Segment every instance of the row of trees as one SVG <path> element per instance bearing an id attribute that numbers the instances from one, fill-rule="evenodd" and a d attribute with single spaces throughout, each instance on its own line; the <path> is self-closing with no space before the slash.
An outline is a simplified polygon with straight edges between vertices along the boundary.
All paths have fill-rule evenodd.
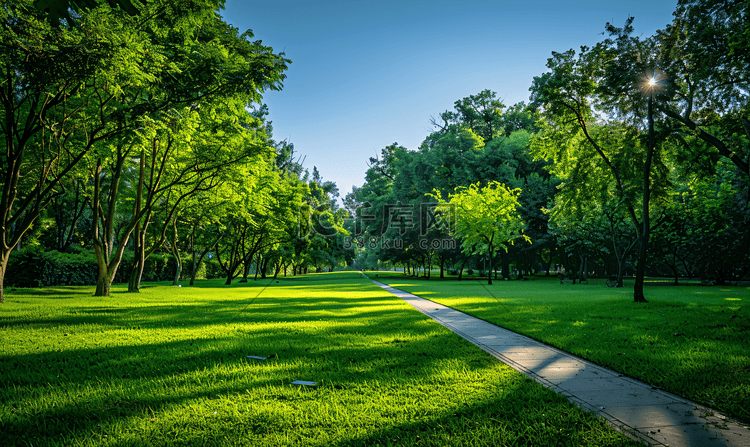
<path id="1" fill-rule="evenodd" d="M 6 148 L 0 155 L 1 193 L 0 206 L 0 303 L 3 299 L 3 282 L 12 251 L 26 245 L 42 244 L 45 250 L 71 251 L 92 250 L 97 264 L 96 295 L 107 295 L 126 250 L 134 252 L 128 290 L 138 292 L 146 258 L 158 250 L 171 251 L 182 269 L 180 250 L 193 254 L 192 276 L 204 256 L 216 257 L 229 282 L 242 273 L 245 280 L 253 262 L 260 271 L 292 265 L 296 271 L 311 263 L 324 263 L 314 251 L 331 242 L 309 231 L 310 222 L 332 222 L 328 231 L 341 231 L 335 212 L 335 185 L 304 173 L 291 143 L 274 141 L 261 96 L 264 91 L 281 89 L 289 59 L 226 23 L 217 12 L 222 2 L 207 0 L 145 2 L 135 11 L 96 2 L 75 11 L 65 10 L 67 18 L 57 23 L 27 0 L 21 0 L 0 9 L 0 77 L 0 128 Z M 328 254 L 325 260 L 334 266 L 342 261 Z M 341 258 L 343 250 L 328 250 Z"/>
<path id="2" fill-rule="evenodd" d="M 524 272 L 534 267 L 549 271 L 554 263 L 583 274 L 594 269 L 617 278 L 620 287 L 625 270 L 631 268 L 636 272 L 635 301 L 643 301 L 643 278 L 646 273 L 709 278 L 717 282 L 738 281 L 750 269 L 750 111 L 748 107 L 750 8 L 746 1 L 682 0 L 678 5 L 673 23 L 649 38 L 634 37 L 631 17 L 621 29 L 607 23 L 607 38 L 594 46 L 554 54 L 548 61 L 548 71 L 533 80 L 530 105 L 520 104 L 507 108 L 488 90 L 455 102 L 455 110 L 443 113 L 418 151 L 409 151 L 395 144 L 382 150 L 381 156 L 371 159 L 365 185 L 346 198 L 353 208 L 359 208 L 358 229 L 368 238 L 387 242 L 366 246 L 359 259 L 366 264 L 368 256 L 410 266 L 455 265 L 461 270 L 471 255 L 494 258 L 491 239 L 480 240 L 460 227 L 423 226 L 424 216 L 406 223 L 391 211 L 394 205 L 412 210 L 423 209 L 425 202 L 497 182 L 520 189 L 519 210 L 528 243 L 508 244 L 500 253 L 503 275 L 507 277 L 511 263 Z M 462 251 L 453 245 L 423 241 L 446 240 L 459 235 Z M 460 215 L 461 207 L 447 208 L 442 200 L 439 210 Z M 406 250 L 393 249 L 393 240 L 403 240 Z M 505 242 L 519 239 L 521 232 L 509 233 Z"/>
<path id="3" fill-rule="evenodd" d="M 551 55 L 547 72 L 533 79 L 530 104 L 505 105 L 489 89 L 463 99 L 431 122 L 435 128 L 416 151 L 392 144 L 371 160 L 364 185 L 346 196 L 343 210 L 336 205 L 337 185 L 305 172 L 290 143 L 274 141 L 261 94 L 281 88 L 289 60 L 223 21 L 216 12 L 222 2 L 209 0 L 143 3 L 48 0 L 49 15 L 23 0 L 1 9 L 0 129 L 6 149 L 0 155 L 2 195 L 0 202 L 0 295 L 12 250 L 36 244 L 47 250 L 93 252 L 97 263 L 96 295 L 107 295 L 126 251 L 132 252 L 128 291 L 138 291 L 147 257 L 160 250 L 174 254 L 179 278 L 184 252 L 191 255 L 191 277 L 206 256 L 217 261 L 229 284 L 237 276 L 340 266 L 355 261 L 362 268 L 380 261 L 404 265 L 408 272 L 455 269 L 461 278 L 465 267 L 498 263 L 505 279 L 516 271 L 551 270 L 556 263 L 582 277 L 593 270 L 621 281 L 627 270 L 636 272 L 635 301 L 643 301 L 643 278 L 646 273 L 709 278 L 721 282 L 742 279 L 750 267 L 750 125 L 748 105 L 749 5 L 742 1 L 680 0 L 672 23 L 647 39 L 633 36 L 632 18 L 621 28 L 606 24 L 607 37 L 596 45 Z"/>

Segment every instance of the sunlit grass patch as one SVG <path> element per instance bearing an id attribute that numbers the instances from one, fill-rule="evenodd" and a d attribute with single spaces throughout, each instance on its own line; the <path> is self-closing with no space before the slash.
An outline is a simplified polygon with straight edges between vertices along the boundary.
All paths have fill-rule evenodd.
<path id="1" fill-rule="evenodd" d="M 658 286 L 646 287 L 647 304 L 635 304 L 632 298 L 632 286 L 619 289 L 606 287 L 603 280 L 590 280 L 588 285 L 560 285 L 556 278 L 535 277 L 528 281 L 497 281 L 491 286 L 472 280 L 465 281 L 410 278 L 410 285 L 401 288 L 418 295 L 429 292 L 427 298 L 531 337 L 744 420 L 750 420 L 750 308 L 742 304 L 750 298 L 750 287 Z M 379 272 L 379 281 L 389 284 L 405 283 L 402 275 Z"/>
<path id="2" fill-rule="evenodd" d="M 128 294 L 116 286 L 111 297 L 95 298 L 91 288 L 63 288 L 10 291 L 0 313 L 0 369 L 4 383 L 0 391 L 0 445 L 417 445 L 629 445 L 633 443 L 594 417 L 572 406 L 567 400 L 505 366 L 354 272 L 263 280 L 224 288 L 220 281 L 202 282 L 195 287 L 174 287 L 148 284 L 140 294 Z M 317 381 L 315 388 L 290 385 L 294 380 Z"/>

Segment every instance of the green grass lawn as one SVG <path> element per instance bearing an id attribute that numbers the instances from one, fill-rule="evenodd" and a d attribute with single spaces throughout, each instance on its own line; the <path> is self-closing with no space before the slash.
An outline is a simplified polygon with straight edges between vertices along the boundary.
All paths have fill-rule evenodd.
<path id="1" fill-rule="evenodd" d="M 526 378 L 379 288 L 357 273 L 338 273 L 260 281 L 226 287 L 219 281 L 204 282 L 195 287 L 145 286 L 140 294 L 126 294 L 123 287 L 114 287 L 111 297 L 93 298 L 93 287 L 7 290 L 6 303 L 0 309 L 0 446 L 172 445 L 637 445 L 594 417 L 574 407 L 566 399 Z M 318 381 L 317 388 L 302 388 L 289 384 L 296 380 Z M 269 356 L 268 360 L 249 360 L 248 355 Z M 412 280 L 423 293 L 429 290 Z"/>
<path id="2" fill-rule="evenodd" d="M 560 285 L 558 278 L 534 277 L 527 281 L 496 281 L 489 287 L 486 280 L 424 279 L 408 278 L 399 273 L 371 272 L 370 276 L 380 281 L 520 333 L 718 410 L 750 423 L 750 288 L 731 286 L 683 286 L 647 285 L 644 291 L 649 304 L 634 304 L 632 281 L 623 288 L 607 288 L 603 280 L 591 280 L 588 284 Z"/>

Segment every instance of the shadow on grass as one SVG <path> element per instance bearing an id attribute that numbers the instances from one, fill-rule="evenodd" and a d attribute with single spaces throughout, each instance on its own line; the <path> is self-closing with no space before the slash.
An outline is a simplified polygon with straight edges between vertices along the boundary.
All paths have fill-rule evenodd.
<path id="1" fill-rule="evenodd" d="M 32 295 L 36 297 L 43 297 L 51 299 L 81 298 L 82 290 L 85 288 L 91 289 L 92 294 L 95 289 L 93 286 L 88 287 L 84 286 L 54 286 L 56 287 L 33 288 L 5 288 L 6 297 L 10 299 L 15 296 Z"/>
<path id="2" fill-rule="evenodd" d="M 141 417 L 198 399 L 237 396 L 269 386 L 289 387 L 290 382 L 297 379 L 318 381 L 324 389 L 343 390 L 355 388 L 364 383 L 387 379 L 406 387 L 416 377 L 431 375 L 438 369 L 440 362 L 455 359 L 453 348 L 468 344 L 445 330 L 433 335 L 430 327 L 420 333 L 414 331 L 415 316 L 405 312 L 384 318 L 364 336 L 359 325 L 337 324 L 334 331 L 296 331 L 293 324 L 260 333 L 242 325 L 229 336 L 135 345 L 82 348 L 34 354 L 0 356 L 0 372 L 7 386 L 1 401 L 19 417 L 3 417 L 2 435 L 13 442 L 30 438 L 29 433 L 42 438 L 55 438 L 67 435 L 73 430 L 78 433 L 96 432 L 98 424 L 111 424 L 122 418 Z M 248 361 L 246 355 L 274 355 L 262 364 Z M 410 329 L 406 341 L 393 337 Z M 365 339 L 362 345 L 351 345 L 352 338 Z M 70 392 L 81 393 L 77 399 L 70 399 Z M 491 362 L 483 361 L 478 368 L 485 368 Z"/>
<path id="3" fill-rule="evenodd" d="M 66 326 L 99 325 L 115 327 L 156 327 L 161 328 L 199 326 L 226 325 L 234 322 L 249 323 L 247 322 L 261 323 L 277 321 L 293 322 L 313 320 L 331 313 L 350 312 L 350 315 L 337 315 L 335 319 L 346 320 L 355 320 L 382 315 L 382 308 L 394 306 L 393 300 L 373 300 L 364 305 L 351 306 L 334 301 L 318 301 L 300 304 L 299 298 L 283 297 L 265 298 L 261 296 L 251 303 L 252 297 L 245 300 L 217 300 L 209 304 L 186 306 L 174 305 L 122 306 L 115 308 L 74 308 L 63 314 L 52 314 L 28 317 L 18 316 L 0 317 L 0 327 L 57 325 Z M 348 288 L 338 288 L 345 293 Z"/>
<path id="4" fill-rule="evenodd" d="M 329 422 L 313 421 L 309 425 L 281 420 L 274 412 L 275 403 L 342 400 L 349 402 L 376 399 L 380 389 L 372 383 L 389 383 L 406 395 L 416 383 L 428 383 L 434 391 L 451 390 L 457 379 L 442 377 L 446 364 L 460 364 L 462 373 L 484 375 L 499 368 L 495 361 L 471 345 L 372 285 L 369 280 L 331 275 L 324 281 L 340 280 L 340 298 L 268 297 L 243 308 L 265 285 L 248 288 L 248 299 L 222 299 L 182 305 L 134 305 L 109 308 L 100 305 L 66 308 L 62 317 L 3 319 L 2 324 L 39 324 L 51 334 L 36 342 L 39 352 L 33 352 L 34 342 L 28 343 L 23 352 L 0 355 L 0 377 L 4 377 L 0 395 L 0 432 L 7 445 L 82 442 L 102 433 L 102 427 L 130 426 L 139 420 L 143 424 L 131 430 L 144 430 L 142 445 L 148 445 L 155 429 L 161 430 L 157 444 L 179 434 L 186 443 L 204 444 L 206 429 L 217 439 L 253 440 L 252 435 L 272 435 L 274 430 L 283 430 L 302 443 L 319 435 Z M 514 378 L 498 395 L 488 394 L 480 401 L 457 402 L 462 397 L 454 395 L 451 406 L 434 408 L 428 403 L 424 407 L 432 416 L 414 415 L 417 421 L 402 421 L 394 415 L 382 414 L 386 426 L 368 428 L 369 435 L 338 437 L 333 444 L 347 445 L 400 444 L 451 444 L 450 437 L 475 434 L 479 444 L 487 436 L 512 443 L 538 444 L 540 440 L 572 439 L 571 445 L 580 444 L 580 437 L 602 422 L 572 411 L 565 399 L 525 378 Z M 264 412 L 219 425 L 221 416 L 191 414 L 192 406 L 216 400 L 240 403 L 250 408 L 264 403 Z M 554 422 L 545 427 L 528 423 L 544 411 L 556 411 Z M 289 385 L 292 380 L 316 380 L 321 386 L 306 393 Z M 346 299 L 347 291 L 361 291 L 366 287 L 378 292 L 371 298 Z M 153 426 L 155 414 L 175 421 Z M 247 355 L 271 356 L 267 361 L 249 362 Z M 313 281 L 300 278 L 286 283 L 306 286 Z M 207 428 L 194 421 L 205 417 Z M 65 325 L 65 333 L 49 323 Z M 398 412 L 398 407 L 381 410 Z M 131 440 L 118 445 L 133 445 Z M 238 314 L 245 319 L 232 320 Z"/>

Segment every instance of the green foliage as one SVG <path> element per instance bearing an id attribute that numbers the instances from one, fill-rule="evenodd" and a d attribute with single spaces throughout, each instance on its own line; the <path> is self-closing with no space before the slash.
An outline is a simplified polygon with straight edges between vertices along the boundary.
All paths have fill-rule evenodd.
<path id="1" fill-rule="evenodd" d="M 447 127 L 455 126 L 470 131 L 470 135 L 478 136 L 483 142 L 487 142 L 491 140 L 505 132 L 502 123 L 502 110 L 506 107 L 500 100 L 496 98 L 496 93 L 489 90 L 485 90 L 476 95 L 471 95 L 455 102 L 455 112 L 447 111 L 440 115 L 446 125 L 442 129 L 447 131 Z"/>
<path id="2" fill-rule="evenodd" d="M 71 10 L 77 13 L 81 13 L 88 9 L 94 8 L 99 5 L 99 1 L 95 0 L 34 0 L 34 6 L 40 10 L 48 13 L 48 21 L 54 26 L 60 26 L 62 20 L 66 21 L 68 25 L 73 25 L 75 22 L 70 13 Z M 131 0 L 107 0 L 108 5 L 113 8 L 118 7 L 129 14 L 134 15 L 139 14 L 139 8 L 135 6 Z"/>
<path id="3" fill-rule="evenodd" d="M 357 214 L 352 227 L 355 233 L 373 244 L 363 243 L 359 254 L 361 261 L 368 260 L 367 265 L 376 265 L 369 261 L 374 258 L 411 267 L 423 267 L 429 276 L 431 265 L 440 265 L 442 269 L 461 266 L 460 272 L 469 260 L 445 225 L 431 225 L 434 219 L 426 217 L 436 204 L 427 194 L 436 190 L 445 195 L 475 183 L 499 182 L 524 190 L 518 198 L 521 215 L 534 224 L 529 233 L 534 241 L 532 245 L 524 244 L 509 248 L 502 258 L 505 271 L 513 258 L 527 270 L 537 262 L 538 253 L 553 244 L 547 229 L 547 216 L 540 211 L 554 193 L 555 182 L 544 168 L 546 160 L 533 160 L 529 151 L 529 142 L 535 129 L 536 112 L 522 103 L 506 108 L 493 92 L 486 90 L 455 102 L 454 110 L 441 113 L 442 122 L 433 121 L 435 129 L 421 144 L 418 151 L 409 151 L 397 144 L 384 148 L 379 157 L 371 158 L 365 184 L 347 197 Z M 396 222 L 390 213 L 395 210 L 404 210 L 412 215 L 410 220 Z M 402 248 L 394 247 L 395 243 L 402 243 Z"/>
<path id="4" fill-rule="evenodd" d="M 438 201 L 437 210 L 443 220 L 461 240 L 461 244 L 466 255 L 477 254 L 486 254 L 489 261 L 488 283 L 492 285 L 493 260 L 497 248 L 501 248 L 507 252 L 518 238 L 531 243 L 531 241 L 523 232 L 524 225 L 518 212 L 520 188 L 512 190 L 497 182 L 489 182 L 486 187 L 481 187 L 481 181 L 466 187 L 457 187 L 446 201 L 438 190 L 427 194 Z M 508 275 L 505 267 L 503 274 Z"/>
<path id="5" fill-rule="evenodd" d="M 519 239 L 530 241 L 523 233 L 524 225 L 518 213 L 520 189 L 511 189 L 498 182 L 490 182 L 483 188 L 480 183 L 472 184 L 467 187 L 457 187 L 454 193 L 449 194 L 446 201 L 437 189 L 431 196 L 438 200 L 438 208 L 445 216 L 454 219 L 451 214 L 455 213 L 455 231 L 462 239 L 462 244 L 466 251 L 474 252 L 479 247 L 488 247 L 478 251 L 492 253 L 492 247 L 501 248 L 507 251 L 509 246 Z"/>
<path id="6" fill-rule="evenodd" d="M 205 274 L 205 279 L 214 279 L 221 278 L 224 274 L 218 261 L 213 259 L 204 262 L 206 267 Z"/>
<path id="7" fill-rule="evenodd" d="M 47 251 L 39 246 L 24 249 L 19 252 L 13 252 L 9 260 L 6 286 L 14 287 L 39 287 L 57 285 L 65 286 L 69 285 L 73 286 L 94 284 L 96 276 L 96 262 L 92 255 L 84 252 L 78 253 L 61 253 L 57 251 Z"/>
<path id="8" fill-rule="evenodd" d="M 748 181 L 735 175 L 733 165 L 724 159 L 712 166 L 713 173 L 688 173 L 680 175 L 670 200 L 665 205 L 661 222 L 655 231 L 655 245 L 660 248 L 652 254 L 653 262 L 675 277 L 700 277 L 720 284 L 738 282 L 750 269 L 750 234 L 746 230 L 750 221 L 750 212 L 748 206 Z"/>

